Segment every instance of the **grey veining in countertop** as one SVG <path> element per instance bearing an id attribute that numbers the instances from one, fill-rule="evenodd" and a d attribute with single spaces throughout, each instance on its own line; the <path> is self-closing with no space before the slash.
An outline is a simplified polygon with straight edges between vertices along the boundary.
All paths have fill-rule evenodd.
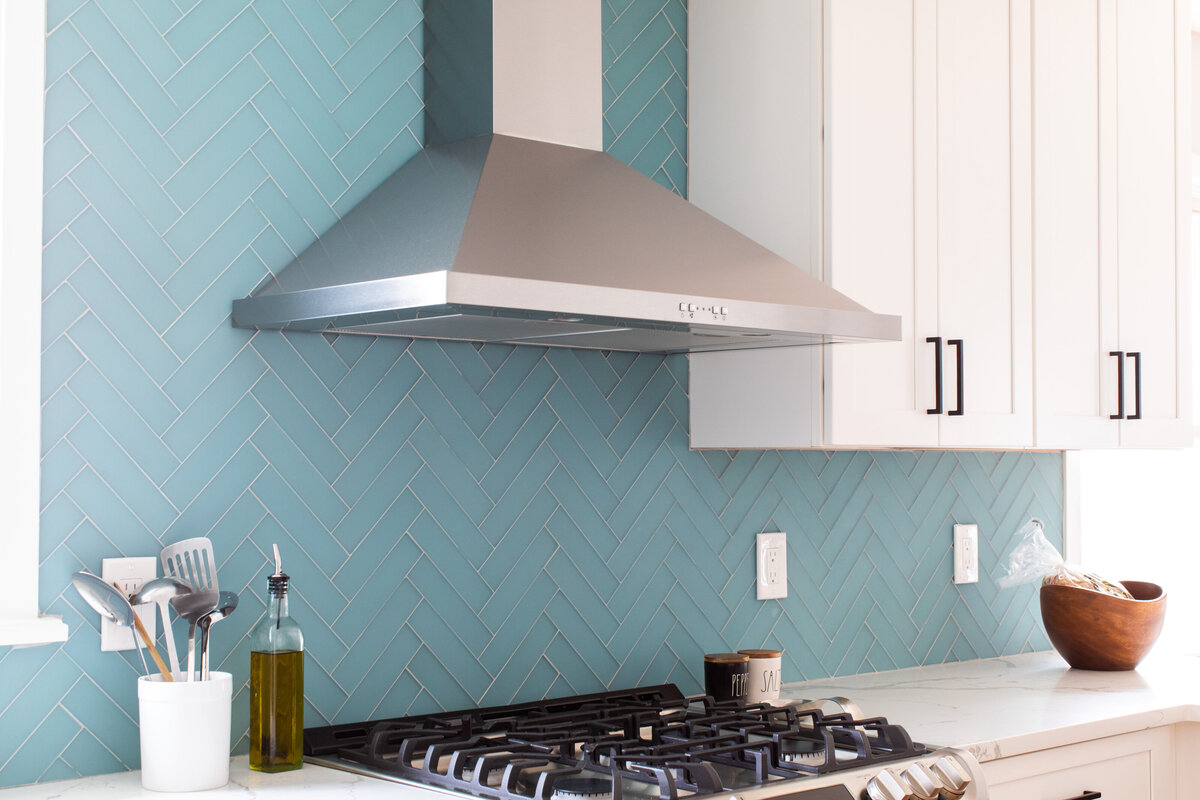
<path id="1" fill-rule="evenodd" d="M 786 687 L 788 696 L 803 697 L 847 696 L 854 700 L 867 715 L 881 715 L 904 726 L 913 738 L 928 744 L 963 746 L 984 761 L 1078 741 L 1200 718 L 1200 657 L 1153 652 L 1134 672 L 1099 672 L 1071 669 L 1055 652 L 1047 652 L 954 663 L 791 684 Z"/>

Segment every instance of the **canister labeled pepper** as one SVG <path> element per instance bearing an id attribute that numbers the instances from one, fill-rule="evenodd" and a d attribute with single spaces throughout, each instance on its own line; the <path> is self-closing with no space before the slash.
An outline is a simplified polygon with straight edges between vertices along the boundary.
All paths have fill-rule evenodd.
<path id="1" fill-rule="evenodd" d="M 749 656 L 738 653 L 717 653 L 704 655 L 705 687 L 706 694 L 719 702 L 727 702 L 731 701 L 744 702 L 749 680 Z"/>

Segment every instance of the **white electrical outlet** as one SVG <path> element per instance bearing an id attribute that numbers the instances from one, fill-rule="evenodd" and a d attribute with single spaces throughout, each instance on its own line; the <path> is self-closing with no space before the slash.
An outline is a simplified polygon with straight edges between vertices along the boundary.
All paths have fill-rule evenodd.
<path id="1" fill-rule="evenodd" d="M 757 582 L 757 600 L 783 598 L 787 596 L 787 561 L 786 534 L 781 532 L 775 533 L 758 533 L 757 538 Z"/>
<path id="2" fill-rule="evenodd" d="M 954 584 L 978 583 L 979 578 L 978 545 L 978 526 L 974 524 L 954 524 Z"/>
<path id="3" fill-rule="evenodd" d="M 108 583 L 117 585 L 126 596 L 135 594 L 147 581 L 157 577 L 158 557 L 145 557 L 119 558 L 105 558 L 102 562 L 101 578 Z M 119 651 L 135 648 L 134 631 L 131 627 L 121 627 L 102 618 L 101 623 L 101 651 Z M 153 604 L 142 604 L 135 607 L 135 611 L 145 627 L 152 641 L 156 638 L 155 615 L 157 607 Z"/>

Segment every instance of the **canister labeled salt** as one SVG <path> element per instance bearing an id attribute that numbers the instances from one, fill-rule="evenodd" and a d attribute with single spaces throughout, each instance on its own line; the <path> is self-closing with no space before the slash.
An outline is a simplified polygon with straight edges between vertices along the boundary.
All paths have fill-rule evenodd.
<path id="1" fill-rule="evenodd" d="M 744 649 L 737 652 L 749 657 L 749 680 L 745 699 L 747 703 L 771 702 L 779 699 L 781 682 L 781 651 L 772 649 Z"/>

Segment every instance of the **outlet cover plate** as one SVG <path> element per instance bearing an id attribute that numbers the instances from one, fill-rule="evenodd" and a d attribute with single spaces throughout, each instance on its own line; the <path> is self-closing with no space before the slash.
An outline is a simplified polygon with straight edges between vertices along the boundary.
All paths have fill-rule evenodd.
<path id="1" fill-rule="evenodd" d="M 106 558 L 102 560 L 101 578 L 108 583 L 117 583 L 127 596 L 138 591 L 145 582 L 157 577 L 158 558 L 152 557 Z M 133 628 L 119 626 L 101 618 L 101 650 L 106 652 L 127 650 L 135 648 Z M 156 639 L 156 605 L 147 603 L 136 606 L 135 611 L 145 627 L 152 641 Z"/>
<path id="2" fill-rule="evenodd" d="M 757 570 L 756 588 L 758 600 L 785 598 L 787 594 L 787 557 L 786 534 L 781 532 L 757 534 L 756 560 Z"/>
<path id="3" fill-rule="evenodd" d="M 977 583 L 979 579 L 978 542 L 978 524 L 954 524 L 954 584 L 961 584 Z"/>

